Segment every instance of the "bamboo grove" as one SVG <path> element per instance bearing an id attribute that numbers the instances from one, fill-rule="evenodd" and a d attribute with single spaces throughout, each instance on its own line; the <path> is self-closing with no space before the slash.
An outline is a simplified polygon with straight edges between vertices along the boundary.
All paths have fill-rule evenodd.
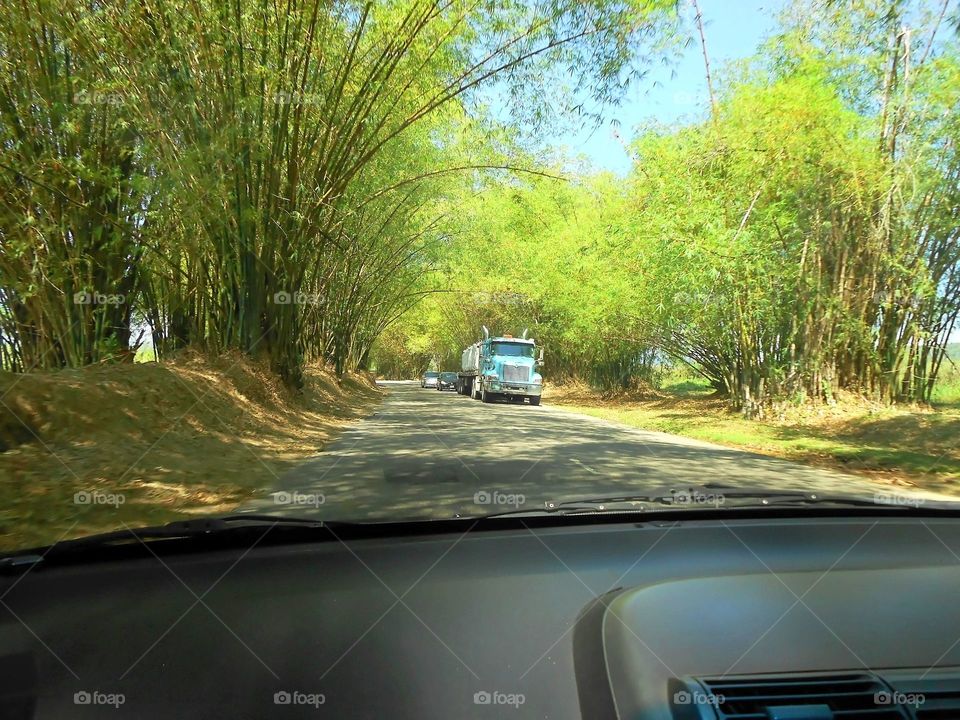
<path id="1" fill-rule="evenodd" d="M 716 70 L 712 100 L 683 123 L 642 127 L 631 147 L 633 168 L 626 180 L 604 174 L 572 173 L 572 182 L 529 181 L 508 187 L 491 185 L 460 222 L 473 235 L 464 243 L 452 242 L 449 256 L 458 260 L 440 272 L 448 294 L 435 296 L 384 334 L 374 356 L 385 372 L 404 374 L 434 363 L 448 368 L 483 324 L 509 332 L 528 327 L 546 349 L 548 379 L 580 378 L 607 389 L 654 385 L 665 363 L 687 363 L 748 416 L 762 416 L 772 401 L 833 401 L 840 389 L 888 401 L 929 401 L 960 306 L 960 57 L 957 10 L 948 3 L 877 0 L 837 3 L 799 0 L 786 6 L 773 33 L 754 57 Z"/>
<path id="2" fill-rule="evenodd" d="M 408 376 L 432 364 L 455 368 L 461 347 L 477 338 L 482 323 L 507 333 L 528 327 L 548 351 L 547 380 L 580 378 L 606 389 L 654 383 L 664 363 L 687 363 L 748 415 L 761 415 L 774 400 L 831 400 L 840 389 L 893 401 L 928 401 L 960 310 L 960 16 L 952 0 L 790 0 L 753 58 L 708 66 L 708 100 L 672 124 L 639 127 L 630 146 L 632 170 L 618 178 L 547 150 L 538 139 L 562 136 L 564 122 L 590 122 L 584 107 L 610 108 L 690 39 L 709 59 L 710 27 L 695 22 L 690 6 L 660 0 L 386 1 L 256 0 L 11 0 L 0 19 L 0 368 L 22 372 L 128 359 L 148 334 L 160 359 L 188 346 L 213 354 L 230 349 L 263 356 L 295 388 L 308 361 L 329 362 L 338 372 L 372 365 L 385 374 Z"/>
<path id="3" fill-rule="evenodd" d="M 493 83 L 508 87 L 525 122 L 536 124 L 550 119 L 540 86 L 561 75 L 578 77 L 577 95 L 604 104 L 639 66 L 672 12 L 671 3 L 563 0 L 503 2 L 396 0 L 372 3 L 317 0 L 135 0 L 112 2 L 69 0 L 10 0 L 0 19 L 0 366 L 17 371 L 80 365 L 128 356 L 148 329 L 159 357 L 187 346 L 215 353 L 230 348 L 269 357 L 272 366 L 292 387 L 300 384 L 304 362 L 325 360 L 341 371 L 363 363 L 372 342 L 389 322 L 426 292 L 417 282 L 430 268 L 448 189 L 491 167 L 518 169 L 510 138 L 478 106 L 475 96 Z"/>

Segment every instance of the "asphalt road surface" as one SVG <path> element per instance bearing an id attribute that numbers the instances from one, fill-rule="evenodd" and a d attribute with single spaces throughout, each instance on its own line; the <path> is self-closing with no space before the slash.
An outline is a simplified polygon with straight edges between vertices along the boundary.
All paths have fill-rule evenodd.
<path id="1" fill-rule="evenodd" d="M 376 413 L 348 428 L 324 452 L 282 477 L 274 493 L 242 510 L 338 519 L 421 517 L 449 517 L 519 509 L 542 509 L 545 502 L 614 493 L 641 494 L 653 489 L 680 488 L 715 483 L 753 488 L 798 489 L 829 493 L 855 493 L 868 496 L 891 489 L 862 478 L 714 445 L 687 438 L 643 430 L 551 407 L 547 398 L 542 406 L 500 403 L 485 404 L 448 390 L 422 389 L 417 382 L 385 383 L 388 393 Z"/>

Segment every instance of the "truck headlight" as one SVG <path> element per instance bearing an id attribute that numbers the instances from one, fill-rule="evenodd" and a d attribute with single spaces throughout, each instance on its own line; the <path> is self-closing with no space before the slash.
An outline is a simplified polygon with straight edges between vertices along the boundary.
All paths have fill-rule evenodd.
<path id="1" fill-rule="evenodd" d="M 494 373 L 485 373 L 484 375 L 484 379 L 490 381 L 495 381 L 499 380 L 498 376 Z"/>
<path id="2" fill-rule="evenodd" d="M 533 384 L 536 385 L 541 385 L 542 383 L 542 376 L 539 374 L 534 374 L 533 377 Z"/>

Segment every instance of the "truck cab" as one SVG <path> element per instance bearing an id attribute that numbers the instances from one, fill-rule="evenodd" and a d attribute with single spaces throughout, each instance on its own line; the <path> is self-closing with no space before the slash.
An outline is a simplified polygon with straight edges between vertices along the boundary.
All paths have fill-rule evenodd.
<path id="1" fill-rule="evenodd" d="M 539 355 L 534 339 L 523 337 L 517 338 L 510 335 L 490 337 L 484 327 L 484 339 L 466 349 L 463 354 L 463 370 L 460 374 L 463 395 L 467 394 L 488 403 L 499 397 L 519 402 L 528 397 L 531 405 L 539 405 L 542 391 L 542 378 L 537 370 L 542 361 L 542 350 Z"/>

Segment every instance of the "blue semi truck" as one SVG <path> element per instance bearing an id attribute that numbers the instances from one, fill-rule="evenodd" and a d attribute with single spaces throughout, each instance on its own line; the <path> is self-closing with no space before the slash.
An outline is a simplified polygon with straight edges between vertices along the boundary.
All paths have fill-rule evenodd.
<path id="1" fill-rule="evenodd" d="M 488 402 L 501 397 L 518 403 L 527 397 L 531 405 L 540 405 L 542 387 L 542 377 L 536 370 L 542 365 L 543 353 L 536 345 L 533 338 L 528 338 L 526 329 L 519 338 L 509 335 L 490 337 L 488 328 L 483 326 L 483 339 L 467 347 L 463 351 L 457 387 L 458 393 Z"/>

